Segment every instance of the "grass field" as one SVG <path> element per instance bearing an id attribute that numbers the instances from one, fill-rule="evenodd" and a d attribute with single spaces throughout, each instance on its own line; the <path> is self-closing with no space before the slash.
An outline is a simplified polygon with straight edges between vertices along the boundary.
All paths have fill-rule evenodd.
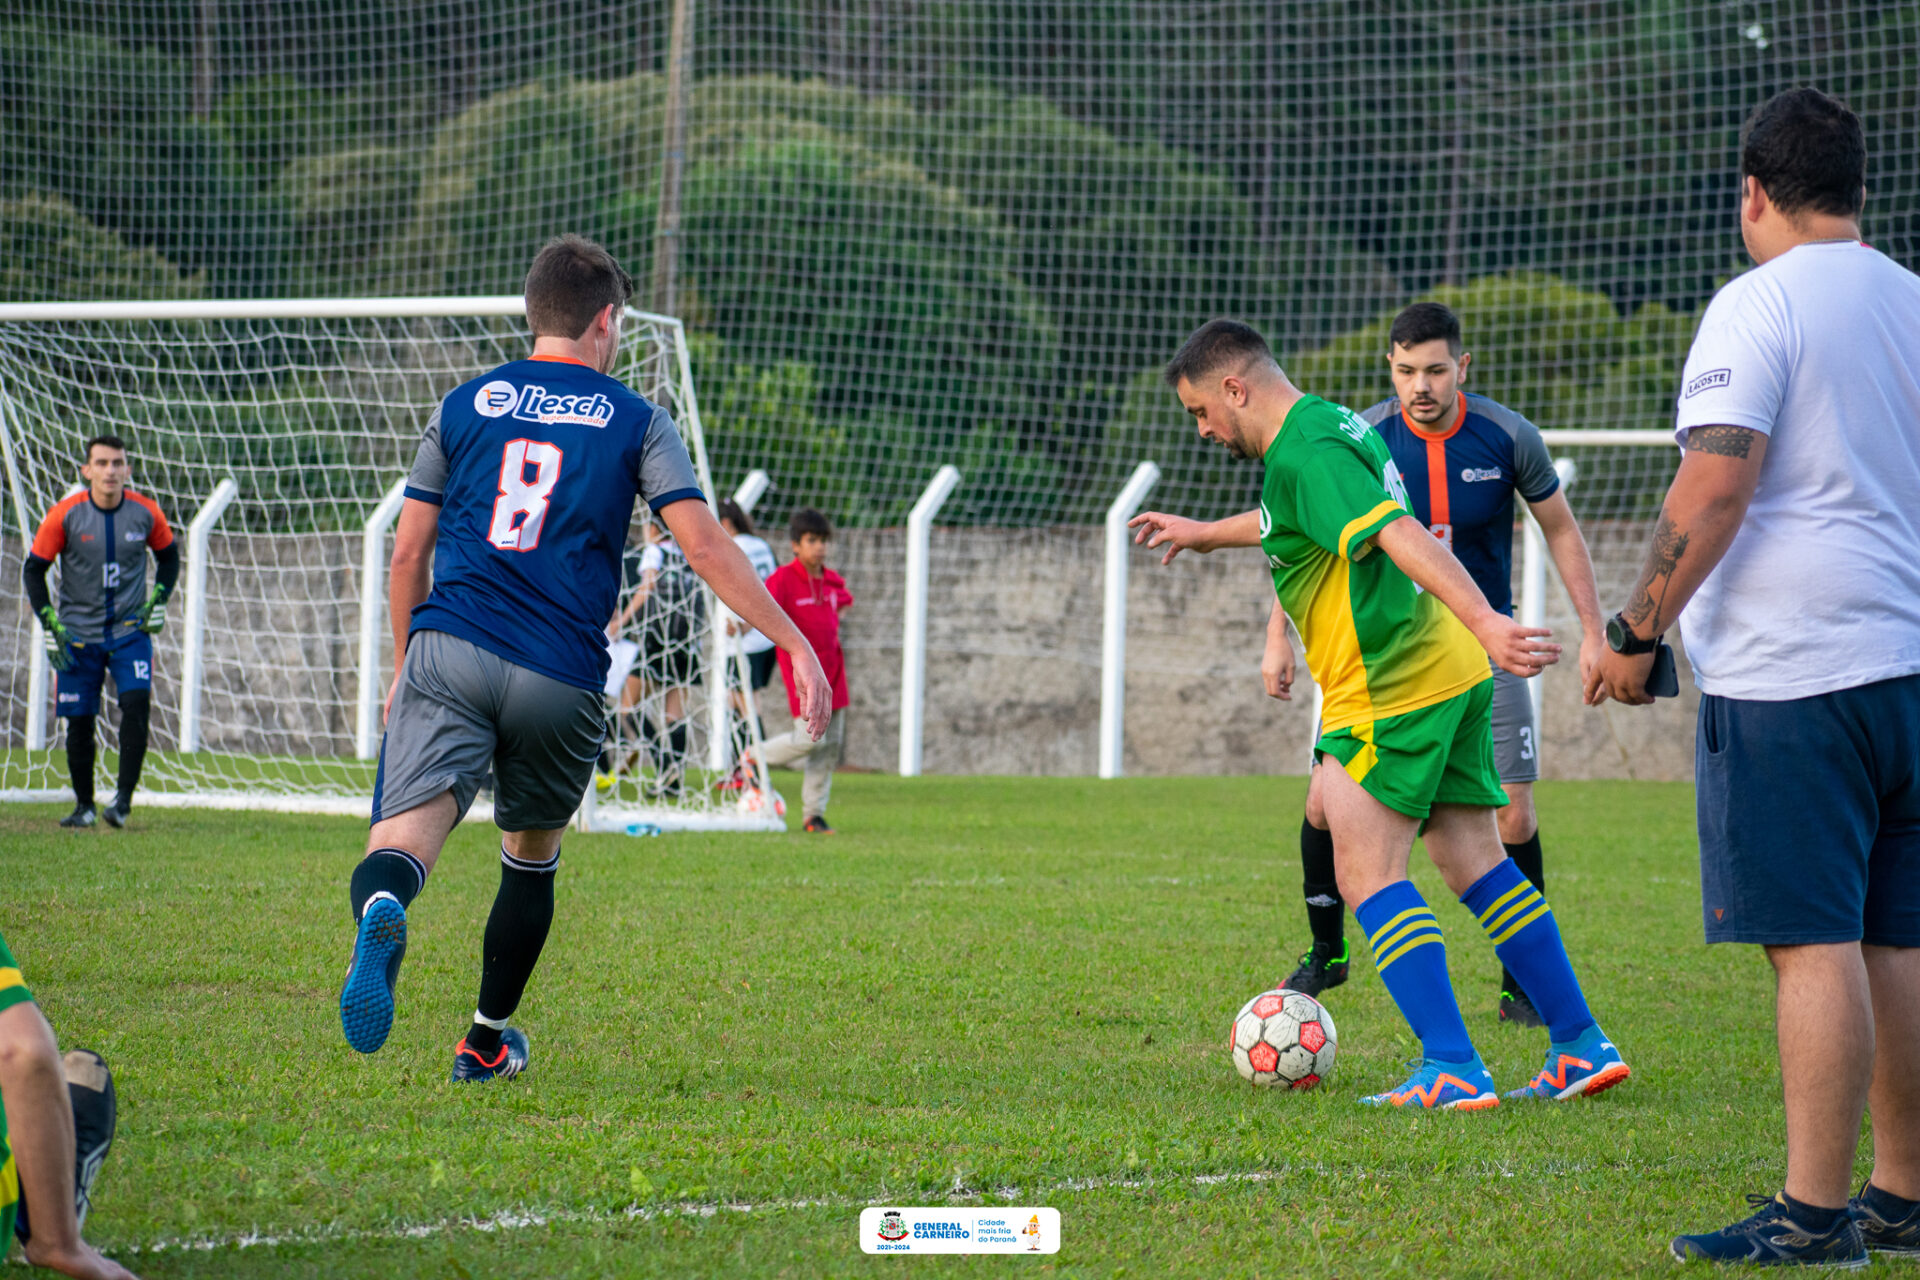
<path id="1" fill-rule="evenodd" d="M 1285 974 L 1302 939 L 1296 846 L 1300 779 L 1024 780 L 849 777 L 836 784 L 837 837 L 568 837 L 553 937 L 518 1018 L 534 1048 L 531 1074 L 499 1085 L 455 1088 L 445 1078 L 477 988 L 479 932 L 498 877 L 491 828 L 463 827 L 412 914 L 412 936 L 393 1038 L 371 1059 L 345 1049 L 334 1003 L 351 939 L 345 884 L 364 831 L 354 820 L 138 809 L 130 831 L 57 832 L 53 806 L 0 808 L 0 926 L 65 1044 L 99 1048 L 116 1069 L 123 1111 L 89 1235 L 148 1276 L 840 1276 L 1041 1269 L 1068 1276 L 1598 1276 L 1667 1269 L 1666 1238 L 1744 1215 L 1741 1193 L 1778 1187 L 1783 1147 L 1765 963 L 1756 949 L 1701 946 L 1690 787 L 1625 783 L 1545 784 L 1539 789 L 1551 895 L 1595 1008 L 1636 1069 L 1633 1081 L 1594 1101 L 1437 1116 L 1363 1110 L 1355 1096 L 1397 1082 L 1415 1047 L 1365 959 L 1327 1001 L 1341 1028 L 1340 1063 L 1325 1087 L 1304 1096 L 1252 1091 L 1234 1074 L 1224 1049 L 1227 1019 L 1243 1000 Z M 857 1251 L 860 1206 L 980 1201 L 1059 1207 L 1063 1251 L 1044 1260 L 868 1258 Z M 1538 1068 L 1545 1034 L 1497 1026 L 1491 950 L 1428 868 L 1415 874 L 1449 932 L 1454 981 L 1497 1083 L 1512 1088 Z"/>

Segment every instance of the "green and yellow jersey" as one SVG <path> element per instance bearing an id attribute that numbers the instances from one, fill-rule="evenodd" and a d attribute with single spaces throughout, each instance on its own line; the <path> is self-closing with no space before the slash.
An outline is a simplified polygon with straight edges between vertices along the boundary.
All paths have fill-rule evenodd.
<path id="1" fill-rule="evenodd" d="M 4 1254 L 13 1237 L 13 1228 L 19 1196 L 19 1184 L 14 1158 L 8 1143 L 4 1109 L 0 1106 L 0 1256 Z M 4 938 L 0 936 L 0 1010 L 33 1000 L 22 974 L 5 943 Z"/>
<path id="2" fill-rule="evenodd" d="M 1405 489 L 1384 440 L 1356 413 L 1311 395 L 1295 403 L 1264 457 L 1264 479 L 1259 511 L 1261 542 L 1281 604 L 1303 636 L 1308 667 L 1323 694 L 1322 733 L 1381 720 L 1437 704 L 1492 678 L 1487 656 L 1469 631 L 1439 600 L 1424 592 L 1367 539 L 1411 510 Z"/>

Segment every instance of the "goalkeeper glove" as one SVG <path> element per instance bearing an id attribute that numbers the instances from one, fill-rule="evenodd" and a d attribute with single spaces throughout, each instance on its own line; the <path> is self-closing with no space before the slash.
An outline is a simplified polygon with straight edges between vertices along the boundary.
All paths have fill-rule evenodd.
<path id="1" fill-rule="evenodd" d="M 165 623 L 165 609 L 171 593 L 170 586 L 156 585 L 143 606 L 128 620 L 130 624 L 150 635 L 158 634 L 163 630 Z"/>
<path id="2" fill-rule="evenodd" d="M 49 605 L 38 611 L 45 630 L 45 644 L 48 660 L 54 670 L 64 672 L 72 668 L 74 659 L 72 651 L 73 643 L 70 632 L 59 619 L 53 606 Z"/>

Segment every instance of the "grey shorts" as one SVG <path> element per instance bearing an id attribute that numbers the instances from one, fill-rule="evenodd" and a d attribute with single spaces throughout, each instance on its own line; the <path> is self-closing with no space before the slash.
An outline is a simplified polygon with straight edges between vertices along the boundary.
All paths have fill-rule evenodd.
<path id="1" fill-rule="evenodd" d="M 1538 738 L 1528 680 L 1496 667 L 1494 671 L 1494 688 L 1491 716 L 1496 768 L 1503 784 L 1525 784 L 1539 779 Z"/>
<path id="2" fill-rule="evenodd" d="M 1491 722 L 1496 767 L 1503 784 L 1535 783 L 1539 777 L 1538 741 L 1532 702 L 1527 680 L 1495 667 Z M 1316 722 L 1310 744 L 1309 771 L 1319 763 L 1318 743 L 1321 735 L 1320 726 Z"/>
<path id="3" fill-rule="evenodd" d="M 591 779 L 605 733 L 601 693 L 581 689 L 517 665 L 458 637 L 435 631 L 419 631 L 411 637 L 389 714 L 373 791 L 372 822 L 396 816 L 451 791 L 463 819 L 489 772 L 494 776 L 495 822 L 502 831 L 561 829 L 572 818 Z"/>

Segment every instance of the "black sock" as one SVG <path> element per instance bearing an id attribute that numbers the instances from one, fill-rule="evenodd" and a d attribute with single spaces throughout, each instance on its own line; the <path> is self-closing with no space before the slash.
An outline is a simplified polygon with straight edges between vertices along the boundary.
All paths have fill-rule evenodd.
<path id="1" fill-rule="evenodd" d="M 96 752 L 95 720 L 92 716 L 67 716 L 66 750 L 71 782 L 78 805 L 91 805 L 95 803 L 94 775 Z"/>
<path id="2" fill-rule="evenodd" d="M 686 757 L 688 734 L 688 722 L 683 718 L 672 725 L 668 732 L 669 752 L 667 764 L 672 765 L 681 765 Z"/>
<path id="3" fill-rule="evenodd" d="M 427 872 L 423 864 L 410 853 L 396 848 L 382 848 L 370 852 L 353 870 L 350 885 L 350 902 L 356 924 L 360 919 L 367 903 L 376 892 L 388 892 L 404 907 L 411 903 L 424 886 Z"/>
<path id="4" fill-rule="evenodd" d="M 149 739 L 151 698 L 147 690 L 136 690 L 122 696 L 119 700 L 121 719 L 119 734 L 120 751 L 117 779 L 117 799 L 123 807 L 130 808 L 132 796 L 138 784 Z"/>
<path id="5" fill-rule="evenodd" d="M 1796 1224 L 1807 1229 L 1814 1234 L 1824 1234 L 1831 1230 L 1847 1216 L 1846 1207 L 1828 1208 L 1810 1205 L 1796 1199 L 1782 1191 L 1781 1197 L 1791 1217 Z"/>
<path id="6" fill-rule="evenodd" d="M 1317 828 L 1303 818 L 1300 838 L 1303 875 L 1303 891 L 1314 942 L 1326 950 L 1338 951 L 1343 945 L 1344 910 L 1335 875 L 1333 841 L 1330 831 Z"/>
<path id="7" fill-rule="evenodd" d="M 1523 842 L 1503 845 L 1505 852 L 1535 889 L 1545 894 L 1543 858 L 1539 834 L 1537 826 L 1535 832 Z M 1510 971 L 1503 966 L 1501 976 L 1501 989 L 1503 993 L 1523 994 L 1523 989 Z"/>
<path id="8" fill-rule="evenodd" d="M 1860 1198 L 1886 1221 L 1899 1222 L 1920 1208 L 1920 1201 L 1900 1198 L 1869 1182 Z"/>
<path id="9" fill-rule="evenodd" d="M 557 858 L 538 864 L 516 858 L 502 849 L 501 882 L 484 931 L 482 975 L 475 1020 L 466 1037 L 468 1047 L 488 1059 L 498 1051 L 504 1024 L 518 1006 L 547 938 L 554 912 L 554 882 Z"/>

